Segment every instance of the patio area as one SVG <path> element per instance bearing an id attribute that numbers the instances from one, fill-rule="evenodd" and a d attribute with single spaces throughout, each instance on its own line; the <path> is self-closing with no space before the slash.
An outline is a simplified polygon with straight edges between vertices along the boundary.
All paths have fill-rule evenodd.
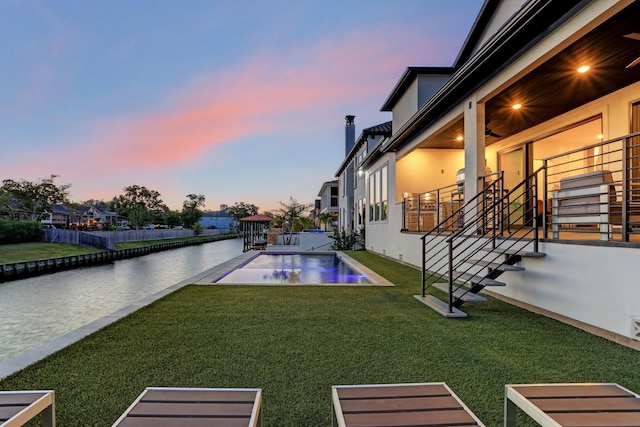
<path id="1" fill-rule="evenodd" d="M 331 426 L 331 386 L 341 384 L 373 384 L 415 382 L 446 382 L 486 426 L 503 426 L 505 384 L 585 382 L 617 383 L 636 392 L 640 391 L 640 374 L 637 369 L 638 351 L 489 297 L 489 302 L 468 307 L 470 317 L 464 320 L 445 319 L 415 301 L 413 296 L 420 288 L 420 271 L 367 252 L 352 252 L 348 255 L 395 283 L 395 287 L 186 286 L 0 382 L 0 390 L 55 390 L 57 423 L 66 426 L 110 426 L 146 387 L 169 387 L 262 388 L 262 426 Z M 537 425 L 522 412 L 517 412 L 518 426 Z"/>

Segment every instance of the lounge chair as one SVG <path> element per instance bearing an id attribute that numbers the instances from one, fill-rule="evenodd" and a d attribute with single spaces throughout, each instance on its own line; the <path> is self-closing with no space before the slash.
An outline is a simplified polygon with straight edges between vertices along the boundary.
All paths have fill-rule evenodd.
<path id="1" fill-rule="evenodd" d="M 151 387 L 145 389 L 116 422 L 111 426 L 130 427 L 152 427 L 184 426 L 197 427 L 203 426 L 212 427 L 254 427 L 259 425 L 260 419 L 261 389 L 221 388 L 157 388 Z"/>
<path id="2" fill-rule="evenodd" d="M 420 383 L 398 384 L 332 386 L 332 396 L 334 413 L 333 424 L 342 427 L 386 426 L 391 427 L 414 426 L 485 426 L 444 382 L 436 383 Z"/>
<path id="3" fill-rule="evenodd" d="M 55 404 L 54 391 L 50 390 L 43 390 L 41 391 L 0 391 L 0 426 L 5 427 L 15 427 L 22 426 L 41 413 L 41 423 L 43 427 L 55 427 Z"/>
<path id="4" fill-rule="evenodd" d="M 516 407 L 520 408 L 541 426 L 596 426 L 623 427 L 640 426 L 640 396 L 614 383 L 571 383 L 567 384 L 533 384 L 505 385 L 505 412 L 504 427 L 512 427 L 516 426 Z"/>

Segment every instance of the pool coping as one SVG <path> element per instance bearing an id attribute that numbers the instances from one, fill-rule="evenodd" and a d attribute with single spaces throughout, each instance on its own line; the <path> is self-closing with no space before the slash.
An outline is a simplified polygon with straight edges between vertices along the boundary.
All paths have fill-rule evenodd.
<path id="1" fill-rule="evenodd" d="M 232 285 L 213 283 L 213 280 L 218 278 L 263 253 L 271 254 L 276 252 L 251 252 L 246 252 L 204 271 L 141 299 L 122 308 L 111 314 L 102 317 L 52 340 L 25 351 L 6 360 L 0 361 L 0 379 L 3 379 L 86 337 L 110 324 L 115 322 L 169 294 L 187 285 L 241 286 L 257 286 L 252 284 Z M 395 286 L 395 285 L 340 251 L 332 251 L 326 253 L 335 253 L 350 263 L 350 265 L 380 284 L 333 284 L 329 285 L 315 284 L 296 284 L 291 286 Z M 289 286 L 286 284 L 274 284 L 278 286 Z"/>

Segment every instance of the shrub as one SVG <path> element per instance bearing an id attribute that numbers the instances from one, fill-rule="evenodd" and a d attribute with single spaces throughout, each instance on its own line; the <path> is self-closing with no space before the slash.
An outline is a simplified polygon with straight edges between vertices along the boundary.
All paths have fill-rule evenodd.
<path id="1" fill-rule="evenodd" d="M 194 232 L 195 236 L 198 236 L 202 234 L 203 233 L 203 229 L 202 225 L 198 222 L 191 227 Z"/>
<path id="2" fill-rule="evenodd" d="M 333 235 L 329 236 L 329 237 L 334 240 L 332 244 L 332 249 L 337 250 L 364 250 L 364 227 L 361 227 L 361 229 L 348 232 L 343 228 L 338 229 L 334 226 Z"/>
<path id="3" fill-rule="evenodd" d="M 29 242 L 36 242 L 41 240 L 42 228 L 40 223 L 36 221 L 14 221 L 0 220 L 0 244 L 20 243 Z"/>

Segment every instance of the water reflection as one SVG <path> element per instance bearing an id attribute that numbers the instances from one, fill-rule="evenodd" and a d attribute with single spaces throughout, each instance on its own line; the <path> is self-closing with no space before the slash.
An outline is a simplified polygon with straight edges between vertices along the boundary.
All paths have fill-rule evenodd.
<path id="1" fill-rule="evenodd" d="M 242 253 L 242 239 L 234 239 L 166 251 L 95 267 L 88 267 L 4 283 L 0 283 L 0 362 L 31 348 L 49 341 L 77 328 L 118 310 L 130 304 L 234 257 Z"/>
<path id="2" fill-rule="evenodd" d="M 267 254 L 263 253 L 240 268 L 231 272 L 217 281 L 217 283 L 234 284 L 362 284 L 370 283 L 366 276 L 357 272 L 335 255 L 311 254 Z"/>

